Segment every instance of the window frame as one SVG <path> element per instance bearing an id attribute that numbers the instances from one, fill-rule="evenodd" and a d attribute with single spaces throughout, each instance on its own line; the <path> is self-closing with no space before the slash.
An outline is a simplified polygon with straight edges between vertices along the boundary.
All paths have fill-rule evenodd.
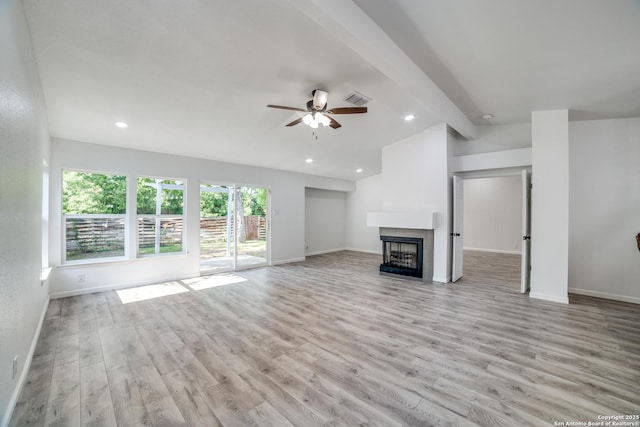
<path id="1" fill-rule="evenodd" d="M 137 175 L 134 183 L 136 191 L 135 198 L 135 210 L 133 211 L 135 215 L 134 221 L 135 225 L 135 249 L 136 259 L 145 259 L 157 257 L 174 256 L 183 255 L 187 253 L 187 246 L 186 242 L 187 232 L 186 216 L 187 202 L 187 179 L 164 176 L 144 175 Z M 182 214 L 138 214 L 138 182 L 140 178 L 165 181 L 174 181 L 174 185 L 181 186 L 182 196 Z M 149 254 L 144 254 L 140 252 L 140 234 L 139 223 L 140 219 L 155 219 L 156 229 L 164 221 L 178 218 L 182 221 L 181 240 L 181 251 L 161 252 L 161 248 L 160 241 L 154 241 L 154 252 Z M 160 205 L 163 203 L 161 199 Z M 178 182 L 182 184 L 175 184 Z"/>
<path id="2" fill-rule="evenodd" d="M 129 221 L 128 221 L 130 209 L 129 202 L 129 175 L 125 173 L 110 172 L 73 168 L 61 168 L 61 190 L 60 194 L 61 224 L 61 265 L 77 265 L 110 262 L 119 262 L 129 259 Z M 119 176 L 125 178 L 125 213 L 121 214 L 68 214 L 64 212 L 64 194 L 65 172 L 75 172 L 100 175 Z M 106 256 L 91 258 L 84 258 L 72 260 L 67 259 L 67 219 L 99 219 L 101 218 L 108 219 L 120 219 L 124 222 L 123 239 L 123 255 L 115 256 Z"/>

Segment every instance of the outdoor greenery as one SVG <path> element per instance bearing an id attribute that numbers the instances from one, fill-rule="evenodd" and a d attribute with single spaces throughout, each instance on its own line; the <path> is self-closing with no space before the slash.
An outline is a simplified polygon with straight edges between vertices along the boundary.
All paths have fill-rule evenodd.
<path id="1" fill-rule="evenodd" d="M 201 189 L 216 189 L 220 192 L 214 192 L 200 191 L 200 217 L 206 217 L 225 216 L 227 215 L 228 201 L 228 186 L 201 185 Z"/>
<path id="2" fill-rule="evenodd" d="M 256 215 L 266 217 L 266 206 L 267 190 L 263 188 L 238 187 L 236 190 L 236 197 L 237 201 L 242 201 L 242 216 L 248 216 Z M 200 217 L 226 216 L 228 208 L 228 187 L 207 185 L 203 188 L 217 188 L 224 191 L 220 192 L 213 192 L 201 191 L 200 196 Z"/>
<path id="3" fill-rule="evenodd" d="M 63 171 L 63 214 L 126 214 L 126 177 L 117 175 L 71 171 Z"/>
<path id="4" fill-rule="evenodd" d="M 127 211 L 127 177 L 122 175 L 73 171 L 63 171 L 63 214 L 68 215 L 125 215 Z M 95 217 L 75 218 L 66 218 L 66 260 L 120 256 L 124 255 L 124 226 L 117 220 L 107 217 Z M 143 216 L 138 220 L 154 222 L 157 208 L 158 184 L 162 185 L 160 192 L 161 198 L 160 203 L 161 213 L 167 221 L 176 221 L 184 212 L 184 183 L 175 180 L 141 177 L 136 179 L 136 213 Z M 261 224 L 257 217 L 266 218 L 267 188 L 238 187 L 232 188 L 234 203 L 232 208 L 235 213 L 234 231 L 238 244 L 239 253 L 243 253 L 246 245 L 257 244 L 256 251 L 264 251 L 264 237 L 258 237 L 257 227 Z M 200 217 L 212 219 L 228 216 L 229 187 L 224 186 L 202 185 L 203 189 L 219 190 L 217 191 L 200 191 Z M 181 226 L 176 230 L 162 226 L 160 254 L 183 251 Z M 155 250 L 155 241 L 158 237 L 154 231 L 150 235 L 148 228 L 138 226 L 139 255 L 153 254 Z M 228 236 L 225 223 L 222 230 L 214 228 L 203 231 L 207 236 L 205 245 L 220 245 L 218 249 L 210 248 L 204 252 L 226 250 L 226 240 Z"/>
<path id="5" fill-rule="evenodd" d="M 126 214 L 126 176 L 73 171 L 63 171 L 63 214 Z M 236 192 L 236 208 L 241 216 L 266 216 L 266 206 L 267 190 L 263 188 L 237 187 Z M 141 214 L 156 214 L 156 178 L 137 178 L 137 200 L 136 213 Z M 226 216 L 228 207 L 228 192 L 206 192 L 202 191 L 200 195 L 200 217 Z M 184 203 L 183 189 L 162 189 L 161 214 L 182 215 Z M 172 180 L 161 180 L 162 184 L 177 186 L 179 182 Z M 226 190 L 226 186 L 220 186 L 219 189 Z"/>
<path id="6" fill-rule="evenodd" d="M 137 183 L 137 214 L 156 214 L 157 184 L 159 183 L 164 185 L 182 187 L 181 183 L 173 180 L 158 180 L 151 178 L 138 178 Z M 164 188 L 161 191 L 161 214 L 183 215 L 183 189 L 174 188 L 170 189 Z"/>
<path id="7" fill-rule="evenodd" d="M 169 245 L 160 245 L 160 253 L 164 253 L 181 252 L 182 250 L 182 244 L 171 244 Z M 137 252 L 141 255 L 149 255 L 155 253 L 155 246 L 140 246 Z"/>

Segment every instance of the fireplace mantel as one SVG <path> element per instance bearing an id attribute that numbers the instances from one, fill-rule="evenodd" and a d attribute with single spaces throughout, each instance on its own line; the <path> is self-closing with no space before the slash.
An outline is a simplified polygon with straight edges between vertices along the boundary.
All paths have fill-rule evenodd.
<path id="1" fill-rule="evenodd" d="M 391 212 L 373 212 L 367 214 L 367 226 L 372 227 L 402 228 L 409 229 L 415 229 L 430 230 L 436 228 L 436 213 L 432 212 L 428 213 L 403 213 L 399 212 L 395 213 Z"/>

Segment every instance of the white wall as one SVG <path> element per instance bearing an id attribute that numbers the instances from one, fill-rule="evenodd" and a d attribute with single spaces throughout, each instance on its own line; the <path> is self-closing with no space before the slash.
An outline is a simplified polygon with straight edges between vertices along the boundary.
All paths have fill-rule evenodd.
<path id="1" fill-rule="evenodd" d="M 577 293 L 640 303 L 640 254 L 635 243 L 635 235 L 640 232 L 640 118 L 573 122 L 569 124 L 570 136 L 570 169 L 569 291 Z"/>
<path id="2" fill-rule="evenodd" d="M 3 243 L 0 247 L 0 425 L 5 425 L 8 421 L 27 371 L 48 299 L 48 285 L 39 282 L 42 263 L 42 204 L 43 160 L 48 161 L 49 146 L 46 113 L 36 65 L 22 5 L 19 0 L 0 1 L 0 224 L 0 235 Z M 12 377 L 12 360 L 18 355 L 18 376 Z"/>
<path id="3" fill-rule="evenodd" d="M 451 182 L 453 159 L 453 139 L 447 125 L 444 123 L 430 128 L 419 134 L 387 146 L 382 149 L 382 204 L 383 212 L 436 213 L 436 227 L 434 231 L 434 263 L 433 280 L 439 282 L 449 282 L 451 273 L 450 255 L 451 209 Z"/>
<path id="4" fill-rule="evenodd" d="M 346 221 L 346 192 L 306 188 L 305 195 L 305 255 L 311 255 L 336 251 L 345 249 Z"/>
<path id="5" fill-rule="evenodd" d="M 531 147 L 532 143 L 532 133 L 531 123 L 516 123 L 518 124 L 500 125 L 490 125 L 476 126 L 477 134 L 473 140 L 458 140 L 454 142 L 454 155 L 459 156 L 470 155 L 482 153 L 497 152 L 508 150 L 513 150 Z"/>
<path id="6" fill-rule="evenodd" d="M 453 172 L 473 173 L 477 171 L 487 171 L 492 170 L 502 172 L 506 170 L 520 169 L 531 166 L 531 147 L 486 153 L 456 156 L 453 160 Z"/>
<path id="7" fill-rule="evenodd" d="M 58 266 L 51 274 L 51 294 L 55 297 L 65 296 L 122 286 L 127 286 L 197 276 L 199 272 L 199 187 L 200 181 L 223 183 L 232 183 L 271 187 L 271 263 L 280 263 L 303 259 L 305 252 L 305 186 L 342 191 L 351 191 L 356 187 L 354 182 L 213 161 L 57 139 L 53 139 L 51 158 L 51 230 L 50 253 L 52 264 Z M 62 251 L 61 186 L 62 170 L 66 168 L 125 174 L 129 176 L 130 207 L 135 204 L 135 177 L 140 176 L 155 176 L 183 179 L 187 182 L 185 209 L 187 231 L 186 240 L 187 254 L 145 258 L 137 260 L 133 257 L 128 261 L 61 266 Z M 80 274 L 84 275 L 84 283 L 78 283 Z M 135 225 L 133 210 L 129 220 Z"/>
<path id="8" fill-rule="evenodd" d="M 347 194 L 346 225 L 346 249 L 379 254 L 382 254 L 382 248 L 377 227 L 367 227 L 367 213 L 372 212 L 382 212 L 382 174 L 373 176 L 356 181 L 356 190 Z"/>
<path id="9" fill-rule="evenodd" d="M 569 240 L 569 144 L 568 109 L 532 112 L 532 221 L 531 244 L 531 286 L 530 297 L 565 303 L 568 303 L 568 262 Z"/>
<path id="10" fill-rule="evenodd" d="M 464 179 L 464 199 L 463 203 L 464 213 L 463 239 L 465 249 L 469 249 L 509 253 L 520 253 L 522 238 L 522 185 L 520 176 L 501 177 L 470 179 Z"/>

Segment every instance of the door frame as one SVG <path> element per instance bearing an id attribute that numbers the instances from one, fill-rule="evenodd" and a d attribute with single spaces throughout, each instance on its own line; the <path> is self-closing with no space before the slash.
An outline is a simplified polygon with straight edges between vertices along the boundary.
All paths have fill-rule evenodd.
<path id="1" fill-rule="evenodd" d="M 233 213 L 232 226 L 234 231 L 232 234 L 233 239 L 232 246 L 231 267 L 222 269 L 214 272 L 204 274 L 212 274 L 244 270 L 257 267 L 270 266 L 271 265 L 271 186 L 265 185 L 260 185 L 237 183 L 224 182 L 211 180 L 201 180 L 198 189 L 198 206 L 200 206 L 200 185 L 207 185 L 224 186 L 232 188 L 233 200 L 232 204 L 233 208 Z M 266 205 L 266 214 L 265 218 L 266 222 L 266 246 L 265 263 L 253 264 L 245 266 L 238 266 L 237 257 L 237 236 L 235 232 L 237 229 L 237 215 L 235 215 L 236 203 L 236 190 L 241 187 L 258 188 L 263 188 L 267 190 Z M 198 238 L 200 239 L 200 217 L 198 223 Z M 197 246 L 200 252 L 200 240 Z M 230 214 L 227 211 L 227 216 Z"/>
<path id="2" fill-rule="evenodd" d="M 532 167 L 527 167 L 511 168 L 504 170 L 483 170 L 467 172 L 462 172 L 454 173 L 451 181 L 454 186 L 454 176 L 462 180 L 461 190 L 464 191 L 464 180 L 483 178 L 495 178 L 513 176 L 518 176 L 522 177 L 524 170 L 528 173 L 530 179 L 532 176 Z M 451 250 L 451 270 L 453 274 L 455 252 L 453 246 L 453 238 L 464 248 L 464 233 L 460 233 L 460 236 L 451 236 L 452 241 Z M 460 221 L 464 222 L 464 212 L 455 212 L 453 208 L 454 201 L 453 199 L 454 195 L 452 190 L 451 192 L 451 207 L 452 205 L 451 226 L 452 234 L 455 234 L 454 225 L 456 221 L 455 215 L 461 215 Z M 531 208 L 531 198 L 528 199 L 529 207 L 529 213 Z M 529 238 L 529 253 L 531 250 L 531 241 Z M 524 219 L 524 214 L 523 217 L 523 229 L 525 228 Z M 522 193 L 521 199 L 526 196 Z M 522 247 L 521 249 L 521 258 L 523 254 Z M 464 273 L 462 269 L 462 278 Z M 530 281 L 530 277 L 526 280 Z M 522 285 L 522 279 L 521 277 L 521 287 Z M 529 264 L 530 266 L 530 260 L 528 260 Z M 531 219 L 529 215 L 529 220 Z"/>
<path id="3" fill-rule="evenodd" d="M 453 175 L 453 185 L 452 193 L 453 203 L 453 218 L 451 230 L 452 245 L 451 270 L 451 281 L 455 283 L 463 276 L 463 261 L 464 257 L 463 248 L 464 222 L 464 179 L 457 175 Z"/>
<path id="4" fill-rule="evenodd" d="M 267 190 L 266 205 L 266 214 L 265 218 L 266 222 L 266 246 L 265 263 L 254 264 L 243 266 L 238 266 L 237 261 L 237 237 L 234 232 L 234 250 L 233 271 L 237 271 L 266 266 L 271 266 L 271 187 L 269 186 L 236 183 L 234 186 L 234 198 L 236 193 L 236 189 L 241 187 L 258 188 L 263 188 Z M 236 202 L 234 199 L 234 230 L 237 230 L 237 215 L 235 215 L 235 210 Z"/>

